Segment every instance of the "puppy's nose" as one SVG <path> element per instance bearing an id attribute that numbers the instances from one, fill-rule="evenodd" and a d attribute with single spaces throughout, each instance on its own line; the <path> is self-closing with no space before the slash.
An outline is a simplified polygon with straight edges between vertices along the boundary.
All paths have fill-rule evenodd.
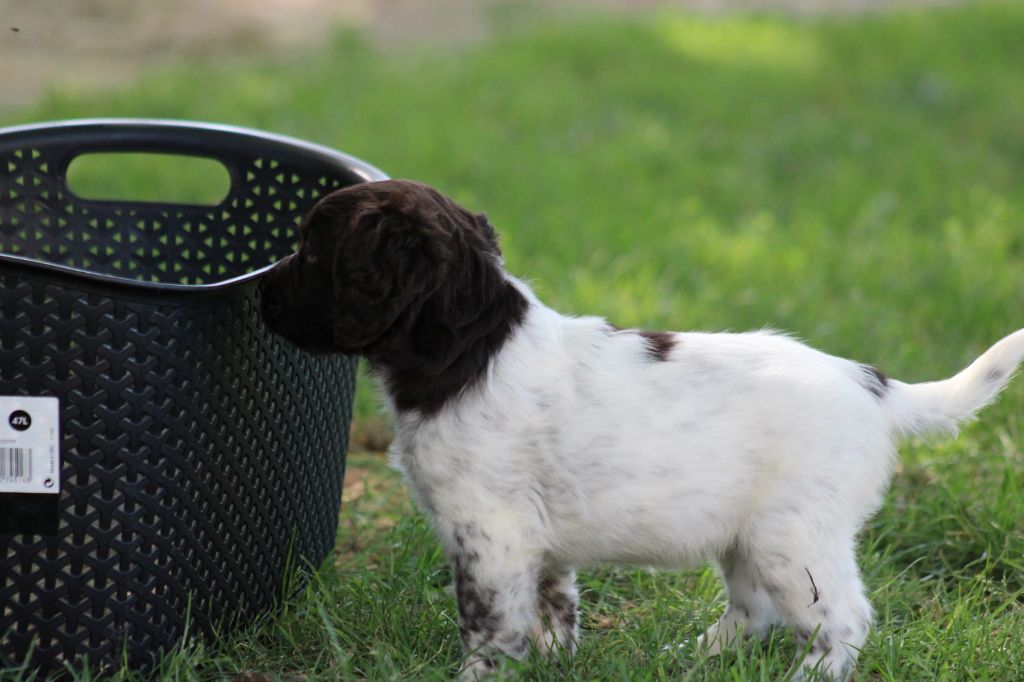
<path id="1" fill-rule="evenodd" d="M 264 318 L 271 320 L 279 318 L 284 313 L 284 303 L 283 298 L 280 294 L 273 290 L 263 289 L 262 310 Z"/>

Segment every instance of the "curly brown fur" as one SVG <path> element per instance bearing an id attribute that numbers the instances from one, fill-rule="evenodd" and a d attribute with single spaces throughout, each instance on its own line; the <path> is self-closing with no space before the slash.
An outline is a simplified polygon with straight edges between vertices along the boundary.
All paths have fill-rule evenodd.
<path id="1" fill-rule="evenodd" d="M 496 234 L 484 215 L 473 214 L 424 184 L 394 180 L 356 185 L 333 193 L 321 200 L 300 225 L 299 250 L 272 270 L 263 286 L 262 315 L 269 328 L 300 347 L 319 353 L 337 352 L 364 355 L 381 373 L 398 408 L 432 414 L 480 377 L 487 363 L 522 319 L 527 301 L 503 276 Z"/>

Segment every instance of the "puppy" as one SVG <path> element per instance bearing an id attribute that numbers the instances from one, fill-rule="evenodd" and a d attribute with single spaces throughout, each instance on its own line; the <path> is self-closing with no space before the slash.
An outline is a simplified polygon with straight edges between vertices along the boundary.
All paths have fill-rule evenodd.
<path id="1" fill-rule="evenodd" d="M 300 226 L 300 249 L 268 274 L 262 295 L 262 314 L 271 330 L 310 352 L 364 355 L 384 389 L 397 426 L 391 455 L 433 523 L 453 566 L 467 679 L 488 673 L 502 655 L 523 658 L 532 645 L 549 652 L 556 646 L 573 651 L 578 635 L 576 568 L 608 561 L 675 568 L 712 560 L 718 563 L 728 591 L 728 609 L 701 639 L 713 654 L 739 636 L 761 637 L 772 624 L 791 625 L 801 646 L 810 645 L 802 666 L 847 679 L 873 619 L 855 559 L 855 536 L 883 499 L 901 437 L 955 428 L 996 397 L 1024 357 L 1024 329 L 1004 338 L 958 375 L 943 381 L 906 385 L 872 367 L 824 354 L 776 332 L 724 334 L 653 332 L 617 328 L 599 317 L 565 317 L 541 303 L 525 284 L 504 271 L 495 233 L 487 221 L 421 183 L 388 180 L 345 188 L 322 199 Z"/>

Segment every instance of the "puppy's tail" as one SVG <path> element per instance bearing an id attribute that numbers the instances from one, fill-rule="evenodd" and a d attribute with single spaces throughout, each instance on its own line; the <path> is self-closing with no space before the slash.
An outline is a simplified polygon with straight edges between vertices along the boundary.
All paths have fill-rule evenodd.
<path id="1" fill-rule="evenodd" d="M 912 384 L 895 381 L 888 382 L 889 395 L 884 396 L 892 410 L 896 428 L 903 435 L 922 435 L 944 430 L 956 435 L 960 423 L 970 419 L 981 409 L 992 402 L 1010 381 L 1024 357 L 1024 328 L 1000 340 L 963 370 L 951 378 L 940 381 Z"/>

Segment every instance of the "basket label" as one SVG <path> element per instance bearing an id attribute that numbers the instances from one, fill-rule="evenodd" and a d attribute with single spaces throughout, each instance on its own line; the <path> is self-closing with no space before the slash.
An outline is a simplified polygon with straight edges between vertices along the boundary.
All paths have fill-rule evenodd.
<path id="1" fill-rule="evenodd" d="M 33 493 L 54 494 L 60 492 L 59 433 L 59 399 L 51 397 L 0 396 L 0 493 Z"/>

